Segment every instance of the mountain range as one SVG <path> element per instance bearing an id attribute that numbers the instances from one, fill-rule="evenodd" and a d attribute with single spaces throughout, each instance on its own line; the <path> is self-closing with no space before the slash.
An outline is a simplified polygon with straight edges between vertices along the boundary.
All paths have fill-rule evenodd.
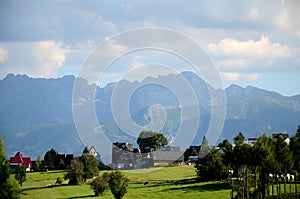
<path id="1" fill-rule="evenodd" d="M 65 76 L 57 79 L 31 78 L 25 75 L 18 75 L 8 74 L 0 83 L 0 136 L 4 139 L 7 155 L 12 156 L 15 152 L 20 151 L 27 156 L 36 157 L 44 154 L 48 149 L 55 148 L 61 153 L 69 153 L 80 154 L 84 147 L 75 127 L 72 109 L 72 99 L 75 76 Z M 112 142 L 120 141 L 135 142 L 136 138 L 121 130 L 115 121 L 111 106 L 112 96 L 115 88 L 120 85 L 124 89 L 138 88 L 132 94 L 128 103 L 128 108 L 132 121 L 139 125 L 163 132 L 171 142 L 176 136 L 175 132 L 180 128 L 182 108 L 195 108 L 197 105 L 201 113 L 200 124 L 197 130 L 195 138 L 190 143 L 194 145 L 199 145 L 208 127 L 211 117 L 211 101 L 210 92 L 217 96 L 222 90 L 214 88 L 192 72 L 184 72 L 180 74 L 172 74 L 156 77 L 149 77 L 141 82 L 130 82 L 126 80 L 109 84 L 101 88 L 93 84 L 89 84 L 86 80 L 77 78 L 78 82 L 86 89 L 96 89 L 94 104 L 97 118 L 105 133 Z M 225 89 L 226 101 L 221 100 L 213 104 L 226 104 L 226 117 L 223 129 L 218 140 L 231 139 L 239 132 L 243 132 L 246 137 L 256 137 L 264 133 L 285 132 L 293 134 L 300 123 L 300 95 L 286 97 L 278 93 L 250 86 L 244 88 L 233 84 Z M 175 92 L 159 84 L 145 84 L 145 82 L 163 81 L 177 83 L 179 77 L 184 77 L 192 88 L 197 99 L 197 104 L 192 104 L 188 107 L 182 107 Z M 161 117 L 165 122 L 161 128 L 157 127 L 159 120 L 154 120 L 157 116 Z M 192 117 L 185 120 L 192 120 Z"/>

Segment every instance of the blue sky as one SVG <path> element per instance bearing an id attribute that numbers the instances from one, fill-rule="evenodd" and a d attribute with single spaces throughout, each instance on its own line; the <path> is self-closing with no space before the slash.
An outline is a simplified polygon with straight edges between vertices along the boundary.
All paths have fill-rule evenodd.
<path id="1" fill-rule="evenodd" d="M 214 62 L 223 79 L 225 87 L 233 83 L 243 86 L 250 85 L 279 92 L 286 95 L 300 94 L 299 78 L 300 72 L 300 4 L 297 0 L 291 1 L 196 1 L 171 0 L 159 1 L 125 1 L 97 1 L 62 0 L 54 1 L 29 1 L 2 0 L 0 6 L 0 79 L 4 78 L 8 73 L 21 74 L 26 74 L 31 77 L 41 77 L 52 78 L 70 74 L 77 75 L 82 64 L 93 49 L 108 38 L 130 29 L 148 27 L 157 27 L 171 29 L 183 33 L 201 45 Z M 106 75 L 105 83 L 118 80 L 124 76 L 124 71 L 120 68 L 126 65 L 133 67 L 152 61 L 157 63 L 164 59 L 168 59 L 168 55 L 163 55 L 156 52 L 141 52 L 131 54 L 117 63 Z M 125 51 L 127 47 L 113 42 L 111 50 Z M 180 60 L 173 59 L 162 63 L 175 66 L 183 64 Z M 148 67 L 148 74 L 164 74 L 160 69 Z"/>

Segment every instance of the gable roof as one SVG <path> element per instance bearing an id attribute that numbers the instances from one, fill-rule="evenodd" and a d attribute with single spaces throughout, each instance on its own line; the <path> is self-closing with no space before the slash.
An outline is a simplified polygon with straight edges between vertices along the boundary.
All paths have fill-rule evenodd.
<path id="1" fill-rule="evenodd" d="M 19 164 L 23 166 L 26 166 L 28 168 L 32 168 L 31 159 L 30 157 L 23 157 L 22 153 L 21 152 L 17 152 L 14 157 L 10 158 L 10 164 Z"/>
<path id="2" fill-rule="evenodd" d="M 154 151 L 153 153 L 153 157 L 154 161 L 163 161 L 172 162 L 179 161 L 183 161 L 183 156 L 182 152 L 166 151 L 162 151 L 158 150 L 160 151 Z"/>

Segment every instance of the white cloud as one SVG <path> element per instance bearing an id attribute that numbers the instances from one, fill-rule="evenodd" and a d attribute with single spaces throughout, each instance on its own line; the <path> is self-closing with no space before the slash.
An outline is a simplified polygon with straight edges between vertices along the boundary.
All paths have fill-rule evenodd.
<path id="1" fill-rule="evenodd" d="M 222 78 L 226 81 L 230 82 L 241 81 L 239 80 L 244 81 L 254 81 L 258 79 L 260 75 L 259 73 L 245 73 L 229 72 L 223 72 L 222 74 L 221 72 Z"/>
<path id="2" fill-rule="evenodd" d="M 58 75 L 58 70 L 63 66 L 66 59 L 66 55 L 70 52 L 69 48 L 64 46 L 62 43 L 48 40 L 50 41 L 25 42 L 20 42 L 6 43 L 4 44 L 8 50 L 10 57 L 6 62 L 1 64 L 2 66 L 2 70 L 6 71 L 7 73 L 26 74 L 33 77 L 48 77 L 46 78 L 55 77 Z"/>
<path id="3" fill-rule="evenodd" d="M 1 48 L 0 49 L 0 63 L 1 63 L 5 62 L 8 58 L 8 53 L 5 49 Z"/>
<path id="4" fill-rule="evenodd" d="M 290 58 L 292 55 L 292 50 L 287 46 L 283 46 L 279 43 L 270 43 L 269 37 L 261 36 L 260 40 L 254 41 L 256 40 L 239 41 L 235 39 L 229 38 L 222 39 L 219 43 L 210 43 L 207 47 L 208 51 L 216 55 L 236 57 L 245 58 L 261 58 L 265 59 L 266 58 L 270 59 L 271 58 L 275 59 L 284 58 Z"/>
<path id="5" fill-rule="evenodd" d="M 141 82 L 142 81 L 148 77 L 157 77 L 167 75 L 173 73 L 177 74 L 177 72 L 172 68 L 167 66 L 156 64 L 144 64 L 146 65 L 141 65 L 137 66 L 128 72 L 123 78 L 129 81 L 134 82 L 132 81 L 137 81 Z"/>
<path id="6" fill-rule="evenodd" d="M 245 59 L 241 59 L 237 58 L 238 59 L 227 59 L 219 61 L 216 62 L 217 67 L 221 68 L 232 69 L 244 69 L 249 67 L 249 60 Z"/>

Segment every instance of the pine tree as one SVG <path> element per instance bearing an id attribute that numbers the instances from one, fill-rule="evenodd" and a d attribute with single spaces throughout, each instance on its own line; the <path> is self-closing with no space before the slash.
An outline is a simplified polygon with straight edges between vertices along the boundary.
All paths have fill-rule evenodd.
<path id="1" fill-rule="evenodd" d="M 10 171 L 9 162 L 6 160 L 5 149 L 1 138 L 0 141 L 0 198 L 6 198 L 15 199 L 19 199 L 20 197 L 20 188 L 18 184 L 15 179 L 11 178 L 10 177 Z"/>

